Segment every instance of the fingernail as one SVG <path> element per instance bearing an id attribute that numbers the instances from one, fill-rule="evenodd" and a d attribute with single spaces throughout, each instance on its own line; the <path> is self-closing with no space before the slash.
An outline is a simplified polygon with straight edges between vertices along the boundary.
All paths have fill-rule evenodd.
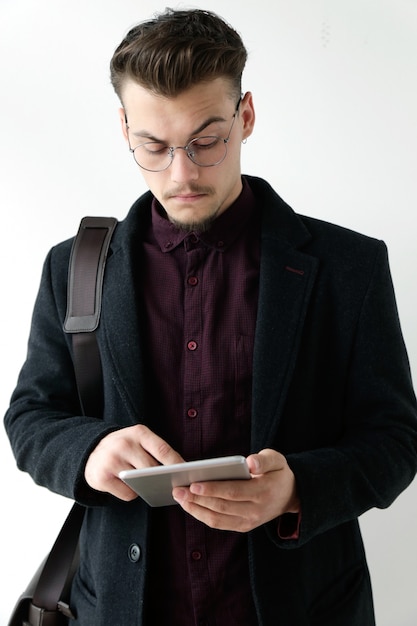
<path id="1" fill-rule="evenodd" d="M 184 489 L 180 488 L 175 488 L 173 492 L 173 499 L 179 502 L 183 500 L 185 496 L 186 493 Z"/>
<path id="2" fill-rule="evenodd" d="M 258 474 L 260 471 L 260 464 L 259 460 L 255 457 L 254 459 L 253 457 L 254 472 L 256 474 Z"/>

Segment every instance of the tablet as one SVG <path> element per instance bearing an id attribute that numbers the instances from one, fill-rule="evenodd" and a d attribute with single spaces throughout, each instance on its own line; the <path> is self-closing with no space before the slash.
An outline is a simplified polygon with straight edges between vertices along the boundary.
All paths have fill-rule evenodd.
<path id="1" fill-rule="evenodd" d="M 177 504 L 172 496 L 172 488 L 178 486 L 188 486 L 194 482 L 201 482 L 217 480 L 250 479 L 250 473 L 244 456 L 237 455 L 196 461 L 186 462 L 170 465 L 162 465 L 140 469 L 124 470 L 119 473 L 119 478 L 127 484 L 151 506 L 156 507 Z"/>

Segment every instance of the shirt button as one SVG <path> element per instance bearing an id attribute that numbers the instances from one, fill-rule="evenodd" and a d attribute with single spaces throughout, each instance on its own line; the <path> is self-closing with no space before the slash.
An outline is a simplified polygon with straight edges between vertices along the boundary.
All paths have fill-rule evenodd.
<path id="1" fill-rule="evenodd" d="M 188 408 L 187 414 L 189 418 L 196 418 L 198 414 L 198 411 L 194 408 L 190 408 L 189 410 Z"/>
<path id="2" fill-rule="evenodd" d="M 217 243 L 217 247 L 221 249 L 222 248 L 224 248 L 225 244 L 226 243 L 222 240 L 219 240 Z"/>
<path id="3" fill-rule="evenodd" d="M 197 342 L 193 341 L 189 341 L 187 344 L 187 348 L 191 351 L 195 351 L 197 348 Z"/>
<path id="4" fill-rule="evenodd" d="M 141 551 L 140 550 L 139 546 L 136 544 L 132 544 L 129 548 L 128 553 L 129 559 L 132 563 L 136 563 L 140 558 Z"/>
<path id="5" fill-rule="evenodd" d="M 191 286 L 196 286 L 198 283 L 198 278 L 194 276 L 192 276 L 188 278 L 188 284 Z"/>
<path id="6" fill-rule="evenodd" d="M 196 550 L 195 550 L 191 553 L 191 557 L 194 561 L 198 561 L 201 560 L 202 556 L 201 552 Z"/>
<path id="7" fill-rule="evenodd" d="M 165 243 L 165 249 L 167 249 L 167 250 L 172 248 L 173 246 L 173 242 L 169 241 Z"/>

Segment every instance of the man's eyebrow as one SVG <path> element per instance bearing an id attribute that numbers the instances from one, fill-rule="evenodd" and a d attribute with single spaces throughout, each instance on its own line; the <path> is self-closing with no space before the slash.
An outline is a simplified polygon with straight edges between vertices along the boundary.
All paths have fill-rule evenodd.
<path id="1" fill-rule="evenodd" d="M 193 131 L 191 132 L 190 136 L 196 136 L 200 134 L 203 130 L 212 124 L 218 122 L 224 122 L 228 121 L 223 117 L 219 116 L 212 116 L 206 120 L 198 127 Z M 129 127 L 129 129 L 132 135 L 138 138 L 142 138 L 146 139 L 160 143 L 166 143 L 165 141 L 158 138 L 153 135 L 148 131 L 144 130 L 134 131 Z"/>

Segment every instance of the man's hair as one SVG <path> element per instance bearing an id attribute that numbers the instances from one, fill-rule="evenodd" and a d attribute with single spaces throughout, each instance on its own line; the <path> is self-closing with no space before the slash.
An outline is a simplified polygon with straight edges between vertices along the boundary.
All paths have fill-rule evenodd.
<path id="1" fill-rule="evenodd" d="M 128 80 L 132 80 L 153 93 L 167 97 L 173 97 L 201 82 L 213 80 L 220 77 L 229 79 L 234 96 L 240 97 L 241 89 L 241 79 L 247 56 L 247 52 L 240 36 L 224 19 L 213 13 L 205 10 L 175 10 L 168 8 L 163 13 L 157 14 L 155 18 L 141 23 L 131 29 L 115 51 L 110 64 L 111 81 L 116 93 L 122 102 L 123 85 Z"/>

